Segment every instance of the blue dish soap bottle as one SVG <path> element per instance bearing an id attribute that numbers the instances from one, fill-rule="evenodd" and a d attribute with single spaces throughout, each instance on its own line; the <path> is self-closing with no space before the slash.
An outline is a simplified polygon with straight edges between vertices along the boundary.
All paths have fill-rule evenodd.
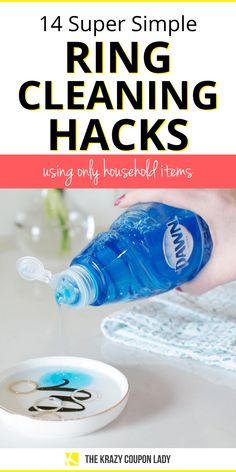
<path id="1" fill-rule="evenodd" d="M 79 254 L 72 261 L 69 268 L 58 274 L 52 275 L 49 271 L 45 271 L 41 262 L 34 258 L 21 258 L 18 262 L 18 270 L 21 275 L 28 280 L 38 279 L 48 283 L 54 288 L 56 303 L 79 307 L 90 305 L 101 305 L 115 302 L 135 300 L 163 293 L 193 279 L 207 263 L 211 255 L 213 244 L 209 228 L 206 222 L 199 216 L 190 211 L 173 207 L 159 203 L 138 203 L 129 208 L 113 223 L 108 231 L 98 234 L 92 242 Z"/>

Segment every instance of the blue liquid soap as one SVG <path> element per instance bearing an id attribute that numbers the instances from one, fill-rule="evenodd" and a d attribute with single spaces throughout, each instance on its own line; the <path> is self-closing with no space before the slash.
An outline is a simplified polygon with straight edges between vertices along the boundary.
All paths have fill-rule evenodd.
<path id="1" fill-rule="evenodd" d="M 212 240 L 208 226 L 203 219 L 192 212 L 157 203 L 144 203 L 135 205 L 123 213 L 111 226 L 108 232 L 101 233 L 78 255 L 73 259 L 69 268 L 59 276 L 55 290 L 55 297 L 58 304 L 65 304 L 73 306 L 84 306 L 88 304 L 96 306 L 116 302 L 133 300 L 163 293 L 193 279 L 209 260 L 213 245 Z"/>
<path id="2" fill-rule="evenodd" d="M 70 371 L 61 369 L 61 370 L 44 374 L 39 380 L 39 385 L 45 387 L 53 386 L 57 386 L 61 384 L 66 380 L 68 381 L 67 387 L 71 388 L 80 389 L 84 388 L 91 384 L 93 380 L 92 376 L 84 372 L 75 371 L 71 370 Z"/>
<path id="3" fill-rule="evenodd" d="M 78 307 L 89 305 L 96 306 L 115 302 L 135 300 L 163 293 L 193 279 L 207 263 L 211 255 L 213 244 L 207 223 L 199 216 L 190 211 L 173 207 L 158 203 L 141 203 L 133 206 L 126 211 L 113 223 L 108 231 L 101 233 L 78 255 L 73 259 L 68 269 L 63 272 L 54 275 L 45 270 L 41 262 L 34 258 L 21 258 L 17 264 L 19 273 L 27 280 L 33 280 L 37 279 L 49 283 L 54 290 L 57 303 Z"/>

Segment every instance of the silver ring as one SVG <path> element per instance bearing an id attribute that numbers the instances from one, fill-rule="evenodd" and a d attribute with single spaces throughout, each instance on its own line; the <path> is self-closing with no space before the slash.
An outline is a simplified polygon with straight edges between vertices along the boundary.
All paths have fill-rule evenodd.
<path id="1" fill-rule="evenodd" d="M 89 390 L 91 391 L 87 392 L 91 395 L 89 398 L 79 398 L 81 399 L 76 398 L 76 394 L 85 395 L 82 391 L 81 393 L 81 389 L 76 389 L 71 395 L 72 400 L 76 403 L 85 402 L 89 402 L 97 400 L 100 396 L 97 392 Z"/>
<path id="2" fill-rule="evenodd" d="M 63 402 L 59 399 L 52 396 L 53 397 L 46 397 L 36 400 L 36 401 L 33 406 L 35 409 L 37 411 L 41 413 L 45 413 L 44 409 L 46 406 L 47 405 L 39 407 L 38 403 L 49 401 L 47 402 L 53 401 L 57 403 L 57 406 L 53 407 L 50 407 L 49 405 L 50 410 L 48 410 L 46 411 L 50 413 L 52 412 L 56 412 L 60 410 L 63 404 Z"/>
<path id="3" fill-rule="evenodd" d="M 9 385 L 9 387 L 10 391 L 16 394 L 29 394 L 36 390 L 38 386 L 38 383 L 32 380 L 19 380 Z M 17 385 L 18 387 L 22 384 L 25 384 L 32 387 L 30 390 L 21 390 L 17 389 Z"/>

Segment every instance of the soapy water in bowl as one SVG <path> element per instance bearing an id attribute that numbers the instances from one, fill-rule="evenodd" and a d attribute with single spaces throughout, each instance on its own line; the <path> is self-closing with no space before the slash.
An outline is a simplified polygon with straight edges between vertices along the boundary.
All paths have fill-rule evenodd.
<path id="1" fill-rule="evenodd" d="M 93 380 L 92 376 L 84 372 L 80 372 L 71 370 L 65 370 L 64 371 L 62 367 L 59 371 L 51 372 L 44 374 L 39 380 L 40 385 L 44 387 L 48 387 L 52 385 L 56 386 L 62 384 L 65 378 L 69 381 L 68 386 L 72 388 L 80 389 L 89 386 Z"/>

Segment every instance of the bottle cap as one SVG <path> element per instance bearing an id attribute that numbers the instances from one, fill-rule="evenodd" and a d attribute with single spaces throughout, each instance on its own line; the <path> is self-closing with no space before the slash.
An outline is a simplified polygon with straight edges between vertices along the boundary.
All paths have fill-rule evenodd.
<path id="1" fill-rule="evenodd" d="M 22 278 L 28 281 L 32 281 L 37 280 L 42 281 L 40 282 L 50 283 L 52 279 L 52 273 L 44 268 L 44 266 L 42 262 L 38 259 L 34 257 L 29 256 L 25 256 L 18 259 L 16 263 L 16 267 L 19 274 Z"/>
<path id="2" fill-rule="evenodd" d="M 37 280 L 49 284 L 55 293 L 55 298 L 58 305 L 64 304 L 72 306 L 84 306 L 92 303 L 95 301 L 97 294 L 97 285 L 95 280 L 90 273 L 85 267 L 78 265 L 75 267 L 71 267 L 61 273 L 53 274 L 48 270 L 45 269 L 43 263 L 37 258 L 29 256 L 25 256 L 18 259 L 16 263 L 16 268 L 20 276 L 27 281 L 33 281 Z"/>

